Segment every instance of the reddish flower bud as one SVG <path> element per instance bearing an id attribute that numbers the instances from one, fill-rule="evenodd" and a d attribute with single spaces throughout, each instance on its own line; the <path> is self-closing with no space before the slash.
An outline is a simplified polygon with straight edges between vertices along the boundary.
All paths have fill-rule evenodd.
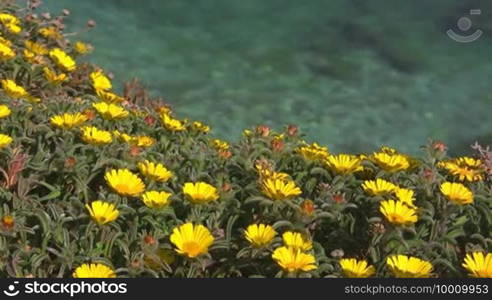
<path id="1" fill-rule="evenodd" d="M 333 195 L 332 200 L 336 203 L 338 204 L 346 202 L 345 201 L 345 199 L 344 194 L 335 194 L 337 195 Z"/>
<path id="2" fill-rule="evenodd" d="M 307 199 L 303 201 L 300 206 L 303 213 L 309 216 L 311 216 L 313 213 L 315 209 L 314 204 L 314 202 L 308 199 Z"/>
<path id="3" fill-rule="evenodd" d="M 436 151 L 443 152 L 447 151 L 448 148 L 447 147 L 442 141 L 436 141 L 432 143 L 432 149 Z"/>
<path id="4" fill-rule="evenodd" d="M 141 151 L 140 147 L 134 145 L 133 144 L 130 148 L 129 152 L 132 157 L 135 157 L 139 155 Z"/>
<path id="5" fill-rule="evenodd" d="M 156 240 L 153 236 L 149 235 L 146 235 L 144 238 L 144 240 L 145 244 L 149 245 L 153 245 L 156 244 Z"/>
<path id="6" fill-rule="evenodd" d="M 145 117 L 144 120 L 144 121 L 147 125 L 152 126 L 154 125 L 156 121 L 154 117 L 153 119 L 153 117 L 149 115 Z"/>
<path id="7" fill-rule="evenodd" d="M 263 137 L 265 137 L 269 135 L 270 133 L 270 128 L 265 125 L 261 125 L 256 128 L 257 135 L 258 134 Z"/>
<path id="8" fill-rule="evenodd" d="M 282 139 L 274 138 L 271 143 L 271 148 L 272 146 L 273 151 L 278 152 L 284 151 L 283 150 L 285 145 Z"/>
<path id="9" fill-rule="evenodd" d="M 298 133 L 298 126 L 294 125 L 288 125 L 287 131 L 288 135 L 293 136 L 297 135 Z"/>
<path id="10" fill-rule="evenodd" d="M 76 158 L 74 157 L 68 157 L 67 159 L 66 157 L 65 164 L 66 168 L 73 168 L 76 164 Z"/>
<path id="11" fill-rule="evenodd" d="M 15 222 L 13 216 L 7 215 L 5 216 L 3 216 L 1 221 L 3 226 L 7 229 L 9 229 L 13 228 Z"/>

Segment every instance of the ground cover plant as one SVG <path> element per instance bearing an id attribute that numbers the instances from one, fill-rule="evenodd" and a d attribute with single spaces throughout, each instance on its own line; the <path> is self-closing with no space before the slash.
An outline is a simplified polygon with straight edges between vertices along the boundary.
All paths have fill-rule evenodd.
<path id="1" fill-rule="evenodd" d="M 492 153 L 476 144 L 470 156 L 449 157 L 444 142 L 429 141 L 419 157 L 412 157 L 386 145 L 372 153 L 346 154 L 308 141 L 297 126 L 290 125 L 279 131 L 263 126 L 245 129 L 239 142 L 231 143 L 214 138 L 210 127 L 198 121 L 180 119 L 168 104 L 150 97 L 137 81 L 126 83 L 124 91 L 115 91 L 110 73 L 86 61 L 92 47 L 63 30 L 68 10 L 58 16 L 36 15 L 37 0 L 19 4 L 2 0 L 0 9 L 0 277 L 439 277 L 492 277 L 491 233 L 492 225 L 492 195 L 490 181 Z M 87 29 L 96 25 L 89 21 Z"/>

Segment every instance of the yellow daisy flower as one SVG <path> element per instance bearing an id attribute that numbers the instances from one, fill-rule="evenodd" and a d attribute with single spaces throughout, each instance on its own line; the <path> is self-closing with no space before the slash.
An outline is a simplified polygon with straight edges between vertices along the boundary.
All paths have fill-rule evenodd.
<path id="1" fill-rule="evenodd" d="M 112 85 L 110 79 L 104 74 L 102 70 L 98 70 L 93 72 L 89 75 L 93 86 L 96 91 L 106 91 L 111 89 Z M 114 102 L 112 101 L 106 101 L 109 102 Z"/>
<path id="2" fill-rule="evenodd" d="M 283 233 L 282 238 L 285 245 L 291 248 L 298 249 L 302 251 L 307 251 L 311 249 L 312 249 L 312 242 L 308 239 L 305 238 L 302 234 L 297 232 L 288 231 Z"/>
<path id="3" fill-rule="evenodd" d="M 23 98 L 27 97 L 29 95 L 26 90 L 22 87 L 18 85 L 12 80 L 8 79 L 3 79 L 5 80 L 1 80 L 2 87 L 5 93 L 12 98 L 16 99 Z"/>
<path id="4" fill-rule="evenodd" d="M 44 67 L 43 70 L 45 78 L 52 84 L 55 85 L 57 85 L 67 80 L 68 78 L 66 74 L 64 73 L 57 74 L 56 72 L 47 67 Z"/>
<path id="5" fill-rule="evenodd" d="M 188 182 L 184 184 L 182 191 L 185 197 L 191 202 L 197 204 L 203 204 L 211 202 L 217 200 L 219 197 L 219 195 L 216 188 L 208 183 L 202 182 L 192 183 Z"/>
<path id="6" fill-rule="evenodd" d="M 74 71 L 76 68 L 76 62 L 74 61 L 72 57 L 71 57 L 61 49 L 60 48 L 56 48 L 49 51 L 49 56 L 57 66 L 67 72 Z"/>
<path id="7" fill-rule="evenodd" d="M 300 249 L 296 249 L 287 247 L 280 247 L 275 249 L 272 255 L 272 257 L 277 263 L 280 267 L 286 271 L 291 273 L 301 271 L 307 272 L 313 270 L 317 269 L 315 258 L 312 254 L 303 253 Z"/>
<path id="8" fill-rule="evenodd" d="M 89 53 L 91 51 L 91 47 L 88 45 L 80 41 L 76 41 L 78 42 L 75 42 L 74 47 L 75 52 L 82 55 Z"/>
<path id="9" fill-rule="evenodd" d="M 342 154 L 337 155 L 331 155 L 326 158 L 325 162 L 329 168 L 337 173 L 342 174 L 349 174 L 363 170 L 363 166 L 361 165 L 362 161 L 360 157 L 354 155 Z"/>
<path id="10" fill-rule="evenodd" d="M 101 100 L 108 103 L 120 103 L 125 101 L 125 99 L 111 92 L 105 91 L 101 89 L 97 89 L 96 92 L 96 93 L 100 100 Z M 97 83 L 101 85 L 103 84 L 99 83 Z"/>
<path id="11" fill-rule="evenodd" d="M 11 47 L 6 44 L 2 43 L 0 43 L 0 60 L 9 60 L 15 57 L 16 55 L 14 51 Z"/>
<path id="12" fill-rule="evenodd" d="M 95 263 L 91 264 L 84 264 L 76 268 L 72 276 L 75 278 L 116 278 L 116 275 L 113 269 L 103 264 L 98 263 Z"/>
<path id="13" fill-rule="evenodd" d="M 13 140 L 10 136 L 4 134 L 0 134 L 0 149 L 5 147 L 11 144 Z"/>
<path id="14" fill-rule="evenodd" d="M 450 161 L 442 162 L 438 163 L 438 167 L 446 169 L 450 174 L 457 177 L 461 181 L 471 181 L 469 182 L 477 181 L 481 181 L 484 179 L 485 167 L 481 160 L 468 157 L 461 157 Z"/>
<path id="15" fill-rule="evenodd" d="M 38 30 L 40 31 L 38 31 L 43 37 L 55 40 L 59 40 L 63 38 L 62 34 L 61 34 L 57 28 L 53 26 L 48 26 L 50 27 L 45 27 Z"/>
<path id="16" fill-rule="evenodd" d="M 167 114 L 161 114 L 161 120 L 165 128 L 171 131 L 182 131 L 186 129 L 186 128 L 183 122 L 179 120 L 175 119 L 171 117 Z"/>
<path id="17" fill-rule="evenodd" d="M 134 136 L 131 142 L 131 143 L 139 147 L 149 147 L 155 144 L 156 142 L 157 141 L 153 138 L 148 136 L 136 136 L 135 138 Z"/>
<path id="18" fill-rule="evenodd" d="M 108 184 L 114 191 L 120 195 L 125 196 L 137 196 L 141 194 L 144 190 L 145 186 L 141 179 L 137 175 L 133 174 L 130 170 L 126 169 L 119 169 L 117 170 L 112 170 L 105 173 L 105 179 Z"/>
<path id="19" fill-rule="evenodd" d="M 37 55 L 44 55 L 48 54 L 49 50 L 43 45 L 42 44 L 27 40 L 24 43 L 25 47 L 31 52 Z"/>
<path id="20" fill-rule="evenodd" d="M 87 116 L 81 113 L 65 113 L 61 115 L 57 115 L 50 118 L 50 122 L 52 125 L 57 127 L 63 129 L 67 130 L 80 125 L 86 121 L 87 121 Z"/>
<path id="21" fill-rule="evenodd" d="M 473 193 L 467 187 L 460 183 L 445 182 L 440 186 L 440 190 L 445 197 L 450 201 L 455 204 L 460 205 L 470 204 L 474 202 Z"/>
<path id="22" fill-rule="evenodd" d="M 163 165 L 159 163 L 156 163 L 146 160 L 143 162 L 138 163 L 138 167 L 141 173 L 148 178 L 155 181 L 160 182 L 165 182 L 169 180 L 171 178 L 173 174 Z"/>
<path id="23" fill-rule="evenodd" d="M 397 186 L 392 183 L 380 178 L 375 179 L 377 180 L 367 180 L 363 182 L 362 186 L 364 191 L 370 194 L 375 196 L 378 195 L 384 195 L 392 193 L 397 189 Z"/>
<path id="24" fill-rule="evenodd" d="M 339 263 L 345 276 L 348 278 L 366 278 L 370 277 L 375 274 L 375 270 L 374 266 L 368 264 L 367 260 L 358 260 L 354 258 L 344 258 L 340 259 Z"/>
<path id="25" fill-rule="evenodd" d="M 408 156 L 400 154 L 394 149 L 386 147 L 383 147 L 380 152 L 374 153 L 370 159 L 382 169 L 389 172 L 395 172 L 399 171 L 406 170 L 410 167 L 410 161 Z"/>
<path id="26" fill-rule="evenodd" d="M 20 26 L 20 20 L 15 16 L 11 14 L 4 13 L 0 13 L 0 22 L 10 33 L 15 34 L 19 34 L 22 29 Z"/>
<path id="27" fill-rule="evenodd" d="M 194 258 L 199 256 L 208 252 L 208 248 L 213 244 L 214 238 L 210 232 L 205 226 L 201 225 L 194 225 L 191 223 L 186 223 L 182 225 L 173 229 L 173 232 L 170 237 L 170 241 L 176 246 L 176 252 L 177 252 L 190 258 Z"/>
<path id="28" fill-rule="evenodd" d="M 302 193 L 301 189 L 297 186 L 295 182 L 291 180 L 274 179 L 268 178 L 262 179 L 261 189 L 263 194 L 269 198 L 273 200 L 283 200 L 292 198 L 298 196 Z"/>
<path id="29" fill-rule="evenodd" d="M 380 202 L 380 211 L 386 218 L 389 222 L 393 224 L 398 226 L 403 225 L 410 225 L 417 222 L 418 218 L 416 213 L 417 213 L 416 209 L 411 208 L 402 202 L 393 200 L 388 200 Z"/>
<path id="30" fill-rule="evenodd" d="M 116 220 L 119 215 L 119 211 L 116 208 L 114 204 L 98 200 L 91 203 L 91 205 L 86 204 L 85 206 L 93 220 L 100 225 L 103 225 L 112 221 Z"/>
<path id="31" fill-rule="evenodd" d="M 300 154 L 307 160 L 312 161 L 322 161 L 328 159 L 329 153 L 328 149 L 329 148 L 320 146 L 316 143 L 313 143 L 313 144 L 301 147 L 296 151 Z"/>
<path id="32" fill-rule="evenodd" d="M 114 104 L 109 104 L 105 102 L 101 102 L 97 103 L 93 103 L 92 105 L 103 118 L 109 120 L 116 120 L 126 118 L 129 114 L 129 112 L 122 107 L 118 105 Z"/>
<path id="33" fill-rule="evenodd" d="M 248 226 L 244 233 L 246 238 L 253 246 L 258 248 L 263 247 L 269 244 L 273 239 L 276 235 L 276 232 L 272 226 L 263 224 L 253 224 Z"/>
<path id="34" fill-rule="evenodd" d="M 156 209 L 160 209 L 165 207 L 169 205 L 170 201 L 171 193 L 168 193 L 164 191 L 146 191 L 142 196 L 142 200 L 147 207 Z"/>
<path id="35" fill-rule="evenodd" d="M 10 116 L 11 112 L 10 108 L 6 105 L 0 105 L 0 118 L 5 118 L 9 116 Z"/>
<path id="36" fill-rule="evenodd" d="M 86 126 L 82 128 L 82 140 L 89 144 L 96 146 L 102 146 L 108 144 L 112 142 L 112 137 L 110 132 L 108 131 L 101 130 L 93 126 Z"/>
<path id="37" fill-rule="evenodd" d="M 200 122 L 196 121 L 192 123 L 193 128 L 199 132 L 204 133 L 208 133 L 210 130 L 210 126 L 208 126 Z"/>
<path id="38" fill-rule="evenodd" d="M 228 143 L 219 139 L 213 139 L 212 142 L 212 146 L 218 151 L 225 151 L 229 150 L 229 146 L 230 147 Z"/>
<path id="39" fill-rule="evenodd" d="M 475 252 L 467 254 L 462 265 L 469 273 L 469 277 L 482 278 L 492 278 L 492 253 L 487 253 L 486 255 L 482 252 Z"/>
<path id="40" fill-rule="evenodd" d="M 433 268 L 430 262 L 415 257 L 411 257 L 404 255 L 393 255 L 386 258 L 386 263 L 393 275 L 398 278 L 429 278 L 431 274 Z"/>
<path id="41" fill-rule="evenodd" d="M 404 188 L 396 187 L 394 191 L 394 193 L 397 199 L 398 200 L 406 204 L 407 205 L 412 208 L 416 208 L 416 206 L 414 204 L 414 200 L 415 200 L 414 196 L 414 192 L 413 190 Z"/>

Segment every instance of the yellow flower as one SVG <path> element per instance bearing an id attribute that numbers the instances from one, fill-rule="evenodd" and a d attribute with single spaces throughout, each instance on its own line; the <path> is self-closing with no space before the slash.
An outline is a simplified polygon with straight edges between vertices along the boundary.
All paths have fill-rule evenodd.
<path id="1" fill-rule="evenodd" d="M 313 144 L 305 146 L 299 147 L 298 151 L 306 160 L 315 161 L 322 161 L 327 159 L 329 155 L 329 152 L 327 147 L 323 147 L 318 145 L 317 143 L 313 143 Z"/>
<path id="2" fill-rule="evenodd" d="M 16 55 L 14 51 L 11 47 L 6 44 L 2 43 L 0 43 L 0 59 L 3 60 L 8 60 L 14 58 Z"/>
<path id="3" fill-rule="evenodd" d="M 372 161 L 378 165 L 382 169 L 389 172 L 395 172 L 403 170 L 407 170 L 410 166 L 410 161 L 408 156 L 397 153 L 395 149 L 390 148 L 386 147 L 382 147 L 381 151 L 373 154 L 372 157 Z"/>
<path id="4" fill-rule="evenodd" d="M 18 34 L 23 29 L 18 25 L 20 25 L 20 21 L 19 20 L 16 16 L 9 14 L 5 13 L 1 13 L 0 16 L 0 21 L 9 32 L 14 34 Z"/>
<path id="5" fill-rule="evenodd" d="M 167 114 L 161 114 L 161 120 L 165 128 L 171 131 L 182 131 L 186 129 L 183 122 L 179 120 L 175 119 L 171 117 Z"/>
<path id="6" fill-rule="evenodd" d="M 24 43 L 26 48 L 31 52 L 37 55 L 44 55 L 48 54 L 49 51 L 48 50 L 44 45 L 32 41 L 26 40 Z"/>
<path id="7" fill-rule="evenodd" d="M 208 252 L 208 248 L 213 244 L 214 238 L 206 227 L 202 225 L 194 225 L 191 223 L 186 223 L 182 225 L 173 229 L 173 232 L 170 237 L 170 241 L 177 247 L 176 252 L 177 252 L 190 258 L 194 258 Z"/>
<path id="8" fill-rule="evenodd" d="M 298 196 L 302 193 L 301 188 L 297 187 L 295 182 L 291 180 L 286 180 L 266 178 L 262 180 L 262 193 L 266 196 L 273 200 L 283 200 L 292 198 Z"/>
<path id="9" fill-rule="evenodd" d="M 117 170 L 112 170 L 105 173 L 105 179 L 109 186 L 116 192 L 120 195 L 125 196 L 137 196 L 141 194 L 144 190 L 145 186 L 141 179 L 137 175 L 133 174 L 130 170 L 126 169 L 119 169 Z"/>
<path id="10" fill-rule="evenodd" d="M 89 53 L 91 50 L 90 46 L 80 41 L 77 41 L 74 45 L 74 50 L 79 54 L 83 55 Z"/>
<path id="11" fill-rule="evenodd" d="M 312 249 L 312 242 L 308 239 L 304 238 L 302 234 L 297 232 L 287 231 L 282 236 L 283 241 L 285 245 L 291 248 L 298 249 L 302 251 L 307 251 L 311 249 Z"/>
<path id="12" fill-rule="evenodd" d="M 195 121 L 195 122 L 192 123 L 194 129 L 202 133 L 208 133 L 210 131 L 210 127 L 200 122 Z"/>
<path id="13" fill-rule="evenodd" d="M 468 157 L 461 157 L 450 161 L 438 163 L 438 167 L 446 169 L 452 176 L 457 176 L 460 181 L 481 181 L 484 179 L 484 175 L 485 168 L 481 160 L 476 159 Z"/>
<path id="14" fill-rule="evenodd" d="M 414 199 L 415 201 L 414 195 L 414 191 L 410 189 L 396 187 L 394 191 L 394 193 L 397 199 L 407 205 L 412 208 L 416 208 L 416 206 L 414 204 Z"/>
<path id="15" fill-rule="evenodd" d="M 134 139 L 130 142 L 133 144 L 140 147 L 149 147 L 155 144 L 155 142 L 156 142 L 154 138 L 147 136 L 137 136 L 132 138 Z"/>
<path id="16" fill-rule="evenodd" d="M 213 147 L 218 151 L 225 151 L 229 150 L 229 146 L 230 147 L 228 143 L 224 141 L 217 139 L 213 139 L 212 142 Z"/>
<path id="17" fill-rule="evenodd" d="M 202 204 L 210 202 L 217 200 L 219 196 L 216 188 L 213 186 L 204 182 L 200 182 L 194 183 L 186 182 L 183 187 L 183 193 L 186 198 L 191 202 L 197 204 Z"/>
<path id="18" fill-rule="evenodd" d="M 12 42 L 9 40 L 0 36 L 0 43 L 4 44 L 10 47 L 12 46 Z"/>
<path id="19" fill-rule="evenodd" d="M 112 138 L 111 133 L 107 131 L 101 130 L 93 126 L 87 126 L 82 128 L 82 140 L 92 145 L 99 146 L 100 146 L 108 144 L 112 142 Z"/>
<path id="20" fill-rule="evenodd" d="M 247 240 L 255 247 L 263 247 L 269 244 L 275 236 L 276 232 L 272 226 L 263 224 L 253 224 L 248 226 L 244 233 Z"/>
<path id="21" fill-rule="evenodd" d="M 62 73 L 58 74 L 49 68 L 48 67 L 44 67 L 43 70 L 45 77 L 48 81 L 54 85 L 57 85 L 67 80 L 68 78 L 66 74 L 64 73 Z"/>
<path id="22" fill-rule="evenodd" d="M 290 180 L 290 176 L 288 174 L 281 172 L 275 172 L 271 170 L 267 167 L 260 164 L 256 164 L 255 167 L 257 170 L 262 180 L 268 179 L 277 180 Z"/>
<path id="23" fill-rule="evenodd" d="M 280 247 L 275 249 L 272 255 L 272 257 L 277 263 L 281 268 L 288 272 L 295 272 L 302 271 L 307 272 L 313 270 L 317 268 L 314 256 L 310 254 L 303 253 L 300 249 L 296 249 L 288 247 Z"/>
<path id="24" fill-rule="evenodd" d="M 28 94 L 26 90 L 22 87 L 18 85 L 12 80 L 8 79 L 3 79 L 5 80 L 1 80 L 2 87 L 5 93 L 12 98 L 16 99 L 20 98 L 24 98 L 28 96 Z"/>
<path id="25" fill-rule="evenodd" d="M 155 181 L 160 182 L 165 182 L 169 180 L 172 176 L 172 172 L 171 172 L 163 165 L 159 163 L 156 163 L 146 160 L 143 162 L 138 163 L 138 167 L 141 173 L 148 178 Z"/>
<path id="26" fill-rule="evenodd" d="M 340 259 L 339 263 L 345 276 L 349 278 L 367 278 L 375 274 L 375 270 L 374 266 L 368 264 L 366 260 L 358 260 L 354 258 L 343 258 L 345 259 Z"/>
<path id="27" fill-rule="evenodd" d="M 146 191 L 142 196 L 142 200 L 147 207 L 156 209 L 160 209 L 169 205 L 171 193 L 168 193 L 164 191 Z"/>
<path id="28" fill-rule="evenodd" d="M 76 268 L 72 276 L 75 278 L 116 278 L 116 275 L 114 271 L 109 267 L 103 264 L 98 263 L 94 263 L 92 264 L 84 264 Z"/>
<path id="29" fill-rule="evenodd" d="M 389 194 L 393 192 L 397 189 L 397 186 L 392 183 L 387 181 L 380 178 L 375 179 L 377 180 L 366 180 L 362 185 L 364 191 L 372 195 L 382 195 Z"/>
<path id="30" fill-rule="evenodd" d="M 112 221 L 116 220 L 119 215 L 119 211 L 116 208 L 114 204 L 98 200 L 91 203 L 91 205 L 85 204 L 86 209 L 88 210 L 92 219 L 100 225 L 103 225 Z"/>
<path id="31" fill-rule="evenodd" d="M 57 115 L 50 118 L 50 121 L 52 125 L 58 127 L 62 129 L 70 129 L 74 127 L 78 126 L 87 121 L 87 117 L 84 114 L 80 113 L 65 113 L 62 115 Z"/>
<path id="32" fill-rule="evenodd" d="M 111 120 L 116 120 L 126 118 L 129 114 L 129 112 L 122 107 L 118 105 L 114 104 L 109 104 L 105 102 L 101 102 L 97 103 L 93 103 L 92 105 L 104 119 Z"/>
<path id="33" fill-rule="evenodd" d="M 386 218 L 389 222 L 397 226 L 402 225 L 410 225 L 417 222 L 418 218 L 416 214 L 416 209 L 411 208 L 407 206 L 407 205 L 400 201 L 391 200 L 387 200 L 380 203 L 380 211 Z"/>
<path id="34" fill-rule="evenodd" d="M 11 111 L 7 105 L 0 105 L 0 118 L 4 118 L 9 116 L 11 113 Z"/>
<path id="35" fill-rule="evenodd" d="M 331 155 L 327 157 L 325 161 L 328 167 L 334 171 L 341 174 L 348 174 L 364 170 L 362 164 L 361 166 L 362 160 L 358 156 L 345 154 L 340 154 L 338 155 Z"/>
<path id="36" fill-rule="evenodd" d="M 67 72 L 74 71 L 76 68 L 76 62 L 67 54 L 61 49 L 60 48 L 56 48 L 49 51 L 49 56 L 57 66 Z"/>
<path id="37" fill-rule="evenodd" d="M 13 139 L 9 136 L 4 134 L 0 134 L 0 149 L 5 147 L 12 143 Z"/>
<path id="38" fill-rule="evenodd" d="M 26 61 L 32 64 L 36 64 L 39 63 L 38 58 L 35 53 L 31 52 L 30 50 L 24 49 L 23 52 L 24 57 Z"/>
<path id="39" fill-rule="evenodd" d="M 125 99 L 111 92 L 105 91 L 101 89 L 97 89 L 96 92 L 96 93 L 100 100 L 101 100 L 108 103 L 120 103 L 124 101 L 125 101 Z"/>
<path id="40" fill-rule="evenodd" d="M 426 278 L 430 277 L 432 270 L 432 266 L 430 262 L 415 257 L 411 257 L 404 255 L 393 255 L 386 258 L 386 263 L 389 268 L 395 277 L 400 278 Z"/>
<path id="41" fill-rule="evenodd" d="M 470 254 L 467 254 L 462 265 L 466 269 L 470 272 L 469 276 L 477 278 L 492 278 L 492 253 L 487 253 L 485 256 L 483 252 L 474 252 Z"/>
<path id="42" fill-rule="evenodd" d="M 91 73 L 90 76 L 92 83 L 93 86 L 96 91 L 106 91 L 111 89 L 112 85 L 110 79 L 104 74 L 102 70 L 98 70 Z M 110 102 L 114 102 L 112 101 L 107 101 Z"/>
<path id="43" fill-rule="evenodd" d="M 52 26 L 48 27 L 45 27 L 38 30 L 40 31 L 38 31 L 43 37 L 52 39 L 57 40 L 58 40 L 64 37 L 60 34 L 60 33 L 56 27 Z"/>
<path id="44" fill-rule="evenodd" d="M 445 195 L 448 200 L 455 204 L 460 205 L 470 204 L 474 202 L 473 194 L 467 187 L 460 183 L 443 182 L 440 187 L 442 194 Z"/>
<path id="45" fill-rule="evenodd" d="M 245 129 L 243 132 L 243 136 L 248 137 L 249 137 L 253 136 L 253 132 L 251 130 Z"/>

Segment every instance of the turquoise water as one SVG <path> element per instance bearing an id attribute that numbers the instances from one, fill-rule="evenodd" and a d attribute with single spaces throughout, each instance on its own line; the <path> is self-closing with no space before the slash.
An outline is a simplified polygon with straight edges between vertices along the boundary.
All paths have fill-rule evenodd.
<path id="1" fill-rule="evenodd" d="M 372 151 L 383 143 L 410 153 L 417 153 L 428 138 L 441 139 L 447 143 L 453 153 L 468 153 L 470 144 L 477 140 L 485 144 L 492 143 L 492 67 L 490 55 L 492 51 L 492 4 L 488 1 L 463 1 L 439 0 L 429 1 L 333 0 L 329 1 L 257 0 L 212 0 L 208 1 L 188 0 L 82 0 L 46 0 L 44 8 L 54 14 L 65 7 L 72 12 L 67 22 L 70 31 L 83 28 L 87 19 L 95 19 L 97 27 L 79 37 L 93 44 L 96 50 L 89 59 L 112 73 L 119 84 L 134 77 L 141 78 L 153 96 L 161 96 L 174 107 L 180 117 L 204 121 L 212 126 L 214 135 L 231 140 L 238 139 L 243 128 L 264 124 L 280 129 L 287 124 L 298 124 L 309 140 L 322 142 L 334 152 Z M 456 25 L 458 18 L 468 15 L 474 24 L 467 34 L 479 28 L 485 33 L 476 42 L 464 44 L 453 41 L 444 33 L 450 27 L 459 32 Z M 481 16 L 469 16 L 472 8 L 483 10 Z"/>

